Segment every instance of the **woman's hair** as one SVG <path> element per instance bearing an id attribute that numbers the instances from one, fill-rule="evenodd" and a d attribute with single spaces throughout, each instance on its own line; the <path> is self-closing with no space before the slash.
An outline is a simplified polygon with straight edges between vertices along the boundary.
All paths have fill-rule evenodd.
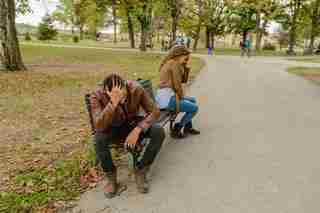
<path id="1" fill-rule="evenodd" d="M 118 75 L 116 74 L 111 74 L 105 78 L 103 82 L 103 89 L 106 90 L 111 91 L 114 85 L 113 85 L 114 83 L 119 86 L 120 86 L 121 89 L 125 87 L 126 85 L 126 83 L 124 79 Z"/>
<path id="2" fill-rule="evenodd" d="M 173 46 L 170 50 L 168 54 L 163 60 L 161 63 L 159 71 L 160 71 L 163 66 L 170 60 L 180 56 L 190 55 L 191 52 L 183 45 L 175 45 L 177 46 Z"/>

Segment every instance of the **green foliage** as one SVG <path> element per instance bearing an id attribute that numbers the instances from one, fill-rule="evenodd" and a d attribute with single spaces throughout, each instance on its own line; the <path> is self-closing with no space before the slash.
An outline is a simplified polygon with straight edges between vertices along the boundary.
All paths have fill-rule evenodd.
<path id="1" fill-rule="evenodd" d="M 26 40 L 24 41 L 31 41 L 32 39 L 29 32 L 28 31 L 25 35 L 24 39 Z"/>
<path id="2" fill-rule="evenodd" d="M 26 14 L 32 12 L 32 11 L 29 4 L 29 0 L 17 0 L 16 3 L 16 13 L 21 14 Z"/>
<path id="3" fill-rule="evenodd" d="M 74 43 L 78 43 L 79 41 L 79 37 L 77 36 L 73 36 L 73 41 Z"/>
<path id="4" fill-rule="evenodd" d="M 209 31 L 215 35 L 216 36 L 221 36 L 226 33 L 226 32 L 232 13 L 226 1 L 222 0 L 216 0 L 212 1 L 208 0 L 209 1 L 205 1 L 205 23 L 207 26 Z"/>
<path id="5" fill-rule="evenodd" d="M 50 16 L 45 16 L 42 21 L 43 22 L 39 24 L 38 31 L 38 39 L 43 41 L 46 40 L 52 40 L 57 36 L 58 32 L 54 27 L 52 23 L 51 18 Z"/>
<path id="6" fill-rule="evenodd" d="M 255 5 L 256 1 L 254 0 L 241 0 L 241 1 L 231 4 L 230 6 L 232 13 L 231 18 L 230 31 L 237 33 L 244 34 L 246 35 L 248 32 L 253 31 L 256 27 L 256 14 Z"/>

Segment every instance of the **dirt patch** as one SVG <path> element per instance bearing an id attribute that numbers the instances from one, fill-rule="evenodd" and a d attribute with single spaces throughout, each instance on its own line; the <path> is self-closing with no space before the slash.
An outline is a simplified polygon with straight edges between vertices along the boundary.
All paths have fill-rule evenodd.
<path id="1" fill-rule="evenodd" d="M 320 82 L 320 75 L 305 75 L 304 77 L 308 80 L 317 81 L 315 82 Z"/>

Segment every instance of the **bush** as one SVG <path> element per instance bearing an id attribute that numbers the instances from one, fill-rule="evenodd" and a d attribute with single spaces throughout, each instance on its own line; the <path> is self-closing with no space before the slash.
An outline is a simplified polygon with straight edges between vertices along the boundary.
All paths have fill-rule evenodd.
<path id="1" fill-rule="evenodd" d="M 73 36 L 73 41 L 74 43 L 78 43 L 79 41 L 79 37 L 77 36 Z"/>
<path id="2" fill-rule="evenodd" d="M 28 31 L 25 35 L 25 41 L 31 41 L 32 39 L 29 32 Z"/>
<path id="3" fill-rule="evenodd" d="M 51 18 L 49 16 L 45 16 L 47 17 L 44 17 L 38 28 L 38 39 L 41 40 L 52 40 L 57 36 L 58 32 L 54 27 L 52 23 Z"/>
<path id="4" fill-rule="evenodd" d="M 266 43 L 263 47 L 263 50 L 275 51 L 276 50 L 276 46 L 270 43 Z"/>

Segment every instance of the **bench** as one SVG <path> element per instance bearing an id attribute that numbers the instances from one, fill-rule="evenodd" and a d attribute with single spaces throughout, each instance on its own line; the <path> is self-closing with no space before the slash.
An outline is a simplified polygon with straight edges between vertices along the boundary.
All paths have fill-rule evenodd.
<path id="1" fill-rule="evenodd" d="M 176 119 L 178 114 L 176 112 L 167 110 L 161 110 L 160 112 L 160 116 L 157 122 L 160 126 L 165 127 L 169 122 L 169 128 L 170 132 L 173 131 L 174 125 Z M 91 105 L 90 94 L 85 94 L 84 98 L 86 107 L 89 117 L 89 119 L 91 130 L 92 135 L 96 134 L 95 133 L 95 128 Z M 150 96 L 155 101 L 155 97 L 153 92 L 153 88 L 150 80 L 146 80 L 138 79 L 137 81 L 145 90 Z M 133 161 L 133 165 L 136 165 L 137 160 L 140 154 L 134 151 L 128 150 L 132 157 Z M 111 148 L 123 148 L 123 144 L 113 144 Z M 99 164 L 98 159 L 96 159 L 96 165 Z"/>

